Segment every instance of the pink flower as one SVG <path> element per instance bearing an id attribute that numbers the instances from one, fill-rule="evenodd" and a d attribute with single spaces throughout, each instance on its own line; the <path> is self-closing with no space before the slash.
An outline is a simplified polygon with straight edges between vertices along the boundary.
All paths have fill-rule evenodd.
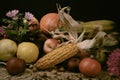
<path id="1" fill-rule="evenodd" d="M 120 49 L 118 48 L 116 49 L 109 55 L 107 63 L 108 69 L 108 70 L 111 74 L 116 76 L 119 77 L 120 77 Z"/>
<path id="2" fill-rule="evenodd" d="M 33 14 L 29 12 L 25 12 L 25 18 L 26 20 L 30 20 L 34 19 L 34 15 Z"/>
<path id="3" fill-rule="evenodd" d="M 18 19 L 17 15 L 19 12 L 19 10 L 13 10 L 6 13 L 7 18 L 8 17 L 10 17 L 14 20 L 17 20 Z"/>
<path id="4" fill-rule="evenodd" d="M 3 27 L 1 25 L 0 28 L 0 39 L 5 38 L 7 37 L 6 33 Z"/>

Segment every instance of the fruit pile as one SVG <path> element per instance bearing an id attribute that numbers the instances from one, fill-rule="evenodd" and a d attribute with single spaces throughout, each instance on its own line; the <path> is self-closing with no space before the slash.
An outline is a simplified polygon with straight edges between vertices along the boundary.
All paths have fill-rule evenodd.
<path id="1" fill-rule="evenodd" d="M 0 28 L 0 61 L 5 63 L 6 69 L 10 75 L 16 75 L 24 72 L 26 68 L 28 68 L 27 64 L 31 70 L 36 71 L 41 71 L 55 69 L 77 73 L 81 73 L 82 74 L 86 77 L 95 77 L 99 75 L 103 71 L 108 72 L 110 76 L 120 77 L 120 63 L 119 65 L 120 57 L 120 51 L 119 42 L 120 38 L 118 36 L 119 34 L 120 33 L 114 30 L 116 26 L 115 22 L 110 20 L 99 20 L 86 22 L 78 21 L 74 20 L 70 15 L 70 9 L 69 7 L 65 7 L 61 8 L 60 5 L 57 5 L 58 13 L 48 13 L 43 16 L 40 20 L 40 22 L 37 20 L 33 14 L 29 12 L 25 12 L 25 16 L 21 13 L 19 13 L 19 10 L 14 10 L 10 11 L 5 15 L 9 18 L 3 19 L 4 24 Z"/>

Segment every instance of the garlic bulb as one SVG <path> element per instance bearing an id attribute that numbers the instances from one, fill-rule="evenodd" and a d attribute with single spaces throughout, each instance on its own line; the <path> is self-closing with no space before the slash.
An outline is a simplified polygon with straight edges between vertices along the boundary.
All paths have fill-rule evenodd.
<path id="1" fill-rule="evenodd" d="M 79 49 L 85 49 L 88 50 L 96 46 L 96 45 L 102 45 L 102 43 L 101 44 L 98 41 L 103 40 L 103 39 L 106 34 L 106 33 L 101 31 L 97 33 L 96 36 L 93 39 L 87 39 L 81 42 L 77 43 L 78 48 L 79 47 Z M 101 42 L 102 42 L 102 41 Z"/>
<path id="2" fill-rule="evenodd" d="M 87 50 L 91 48 L 95 45 L 96 41 L 94 39 L 92 40 L 85 40 L 77 44 L 77 46 L 81 49 L 86 49 Z"/>

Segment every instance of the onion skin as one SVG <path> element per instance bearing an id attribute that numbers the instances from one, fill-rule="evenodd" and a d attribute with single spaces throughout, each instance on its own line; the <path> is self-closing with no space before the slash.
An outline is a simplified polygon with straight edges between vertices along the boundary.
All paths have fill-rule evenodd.
<path id="1" fill-rule="evenodd" d="M 48 31 L 54 31 L 59 25 L 59 20 L 60 22 L 59 15 L 56 13 L 48 13 L 46 14 L 41 18 L 40 23 L 40 31 L 42 31 L 44 33 L 48 33 Z"/>
<path id="2" fill-rule="evenodd" d="M 101 65 L 97 60 L 87 57 L 89 58 L 86 58 L 82 59 L 79 65 L 79 69 L 81 73 L 82 73 L 87 77 L 95 77 L 99 75 L 101 71 Z"/>

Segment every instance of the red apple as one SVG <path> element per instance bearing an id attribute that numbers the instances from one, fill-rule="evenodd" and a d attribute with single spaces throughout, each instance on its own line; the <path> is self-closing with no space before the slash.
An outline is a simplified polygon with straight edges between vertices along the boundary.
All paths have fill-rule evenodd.
<path id="1" fill-rule="evenodd" d="M 53 38 L 50 38 L 46 40 L 43 47 L 43 51 L 46 53 L 48 53 L 55 49 L 59 44 L 58 40 L 57 40 Z"/>

